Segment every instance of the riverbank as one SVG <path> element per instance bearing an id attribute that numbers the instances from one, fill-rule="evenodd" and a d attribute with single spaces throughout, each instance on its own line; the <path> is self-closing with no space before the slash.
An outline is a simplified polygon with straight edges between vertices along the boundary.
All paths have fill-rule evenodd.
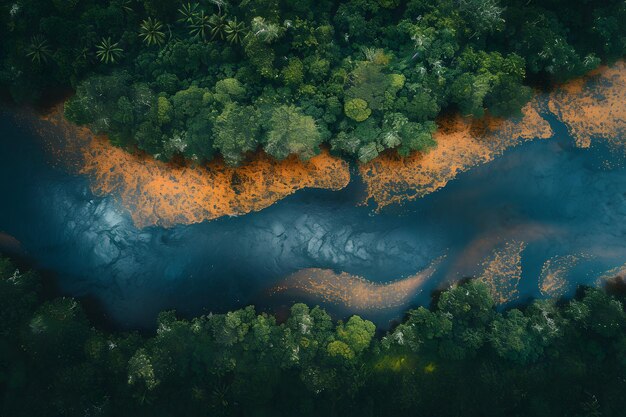
<path id="1" fill-rule="evenodd" d="M 131 154 L 110 144 L 106 137 L 94 135 L 87 129 L 74 126 L 63 118 L 61 107 L 57 106 L 38 128 L 42 136 L 49 136 L 51 129 L 61 130 L 65 143 L 54 143 L 50 150 L 58 160 L 71 161 L 71 169 L 89 177 L 92 191 L 98 195 L 115 195 L 130 213 L 136 225 L 142 227 L 155 225 L 169 227 L 179 224 L 189 224 L 261 210 L 304 188 L 343 189 L 350 180 L 350 168 L 346 161 L 332 155 L 326 150 L 306 163 L 294 156 L 279 162 L 261 152 L 253 155 L 248 163 L 238 168 L 227 167 L 221 160 L 202 165 L 163 163 L 141 153 Z M 512 147 L 529 140 L 552 138 L 553 134 L 550 125 L 543 115 L 548 114 L 565 124 L 579 147 L 590 147 L 592 137 L 600 137 L 616 146 L 621 146 L 620 139 L 626 131 L 626 66 L 622 61 L 610 67 L 603 67 L 588 76 L 558 87 L 549 94 L 538 94 L 522 111 L 522 116 L 505 120 L 490 118 L 474 120 L 458 116 L 440 120 L 436 135 L 437 147 L 426 153 L 417 152 L 403 159 L 392 152 L 385 153 L 369 163 L 358 165 L 358 172 L 366 187 L 366 200 L 374 203 L 378 209 L 416 199 L 439 190 L 463 172 L 491 161 Z"/>
<path id="2" fill-rule="evenodd" d="M 86 128 L 74 126 L 63 117 L 62 106 L 57 106 L 51 113 L 43 117 L 44 124 L 37 127 L 43 138 L 50 135 L 49 127 L 60 131 L 66 143 L 52 143 L 51 150 L 57 159 L 72 161 L 71 169 L 78 173 L 89 177 L 92 191 L 97 195 L 115 195 L 129 212 L 138 227 L 156 226 L 171 227 L 177 224 L 191 224 L 226 216 L 238 215 L 260 210 L 303 188 L 342 189 L 348 184 L 350 176 L 348 163 L 329 154 L 326 150 L 304 163 L 294 155 L 280 162 L 263 153 L 258 153 L 244 166 L 233 168 L 218 160 L 202 165 L 164 163 L 142 153 L 132 154 L 112 145 L 106 137 L 95 135 Z"/>
<path id="3" fill-rule="evenodd" d="M 564 124 L 575 140 L 576 146 L 583 148 L 591 146 L 592 139 L 602 139 L 614 147 L 625 149 L 624 137 L 626 133 L 626 64 L 621 60 L 610 67 L 604 66 L 586 76 L 556 87 L 551 93 L 537 93 L 531 102 L 522 109 L 522 116 L 505 120 L 488 118 L 482 120 L 454 117 L 439 122 L 439 129 L 435 135 L 438 146 L 426 154 L 415 153 L 405 159 L 389 152 L 367 164 L 360 165 L 359 170 L 367 186 L 368 200 L 372 200 L 380 209 L 386 206 L 420 198 L 445 186 L 459 174 L 476 166 L 490 162 L 508 149 L 529 140 L 548 139 L 554 135 L 546 117 L 552 116 Z"/>
<path id="4" fill-rule="evenodd" d="M 411 288 L 413 297 L 402 298 L 409 306 L 429 303 L 429 294 L 470 276 L 490 278 L 493 298 L 511 304 L 554 293 L 568 295 L 580 284 L 593 284 L 598 276 L 624 264 L 626 257 L 622 226 L 626 208 L 624 169 L 613 142 L 593 137 L 590 148 L 578 148 L 565 125 L 538 103 L 537 111 L 542 113 L 554 135 L 552 139 L 532 141 L 510 137 L 508 142 L 519 143 L 492 160 L 458 173 L 455 180 L 419 199 L 388 205 L 374 214 L 375 205 L 363 206 L 368 186 L 357 173 L 343 190 L 303 189 L 247 215 L 221 217 L 208 222 L 192 216 L 182 218 L 189 223 L 160 227 L 161 218 L 144 216 L 154 224 L 138 228 L 137 212 L 130 211 L 114 187 L 105 195 L 94 193 L 93 176 L 79 173 L 86 166 L 81 137 L 68 135 L 48 121 L 20 120 L 8 115 L 1 120 L 0 171 L 0 191 L 11 203 L 0 206 L 0 230 L 16 238 L 36 265 L 57 272 L 61 294 L 98 299 L 109 318 L 126 328 L 151 327 L 159 310 L 174 308 L 186 316 L 228 311 L 252 303 L 270 312 L 296 301 L 320 300 L 340 318 L 350 313 L 356 302 L 344 303 L 341 293 L 327 302 L 322 291 L 298 291 L 279 297 L 268 297 L 268 292 L 299 271 L 315 269 L 328 271 L 326 281 L 340 282 L 340 278 L 363 277 L 359 285 L 376 295 L 388 283 L 400 282 L 426 268 L 435 259 L 448 254 L 432 277 Z M 98 166 L 124 170 L 132 181 L 133 172 L 144 172 L 172 182 L 167 174 L 198 171 L 210 178 L 204 168 L 175 166 L 156 169 L 152 159 L 113 148 L 119 157 L 104 160 L 126 164 Z M 365 316 L 384 328 L 405 307 L 368 304 Z M 173 213 L 181 207 L 149 206 L 155 201 L 168 201 L 156 186 L 146 196 L 139 196 L 149 209 Z M 131 199 L 145 191 L 137 180 L 123 189 Z M 489 263 L 490 259 L 515 259 L 515 267 L 503 268 Z M 47 130 L 49 136 L 36 133 L 28 122 Z M 198 191 L 184 186 L 177 191 L 192 195 Z M 112 182 L 116 175 L 103 170 Z M 609 84 L 603 83 L 597 91 L 603 92 Z M 357 281 L 346 279 L 348 289 Z M 233 198 L 250 198 L 234 192 Z M 205 179 L 204 188 L 213 185 Z"/>

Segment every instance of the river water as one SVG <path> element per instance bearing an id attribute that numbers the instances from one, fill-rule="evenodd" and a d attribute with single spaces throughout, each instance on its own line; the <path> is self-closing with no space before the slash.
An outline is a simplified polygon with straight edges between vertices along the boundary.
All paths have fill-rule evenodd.
<path id="1" fill-rule="evenodd" d="M 150 328 L 160 310 L 173 309 L 186 316 L 225 311 L 250 304 L 277 311 L 293 301 L 322 302 L 301 292 L 272 297 L 270 289 L 282 282 L 288 275 L 304 268 L 324 268 L 356 275 L 373 282 L 389 282 L 413 275 L 442 255 L 445 259 L 436 272 L 404 306 L 355 312 L 340 303 L 322 303 L 339 317 L 356 312 L 384 327 L 409 306 L 429 303 L 432 291 L 465 276 L 480 274 L 483 260 L 496 248 L 513 241 L 526 243 L 521 257 L 521 277 L 513 303 L 546 295 L 540 289 L 540 275 L 547 262 L 574 256 L 577 260 L 559 271 L 567 279 L 562 295 L 572 294 L 577 284 L 593 284 L 599 275 L 626 262 L 626 172 L 622 158 L 598 141 L 589 149 L 576 148 L 563 125 L 549 117 L 555 135 L 553 139 L 524 143 L 491 162 L 464 172 L 442 189 L 416 201 L 375 212 L 371 206 L 363 206 L 364 190 L 356 174 L 348 187 L 340 191 L 302 190 L 259 212 L 170 228 L 154 227 L 136 229 L 128 212 L 111 196 L 96 197 L 90 191 L 88 178 L 51 165 L 37 134 L 7 113 L 0 115 L 0 231 L 20 241 L 20 251 L 38 268 L 54 271 L 60 293 L 97 299 L 106 317 L 122 328 Z"/>

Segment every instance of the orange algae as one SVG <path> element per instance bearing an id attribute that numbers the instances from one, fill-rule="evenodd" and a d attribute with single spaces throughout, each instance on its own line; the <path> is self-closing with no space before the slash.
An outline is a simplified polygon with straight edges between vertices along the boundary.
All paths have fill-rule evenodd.
<path id="1" fill-rule="evenodd" d="M 387 153 L 368 163 L 360 165 L 359 169 L 367 188 L 367 200 L 373 199 L 380 208 L 390 204 L 419 198 L 443 187 L 460 173 L 466 171 L 472 167 L 489 162 L 509 148 L 525 141 L 537 138 L 545 139 L 552 137 L 552 131 L 548 122 L 539 115 L 539 103 L 535 100 L 523 108 L 521 117 L 504 120 L 493 118 L 486 118 L 482 120 L 474 120 L 458 116 L 439 121 L 439 128 L 435 135 L 437 147 L 425 153 L 414 153 L 404 158 L 392 153 Z"/>
<path id="2" fill-rule="evenodd" d="M 91 190 L 98 195 L 115 195 L 129 212 L 136 226 L 141 227 L 156 225 L 168 227 L 178 224 L 191 224 L 226 216 L 238 215 L 260 210 L 301 189 L 309 187 L 337 190 L 346 186 L 351 178 L 347 162 L 332 156 L 325 150 L 305 163 L 294 156 L 279 162 L 263 153 L 257 153 L 249 163 L 240 167 L 229 167 L 219 160 L 204 165 L 194 166 L 160 162 L 146 155 L 135 155 L 110 144 L 106 137 L 93 135 L 88 129 L 73 126 L 63 118 L 61 107 L 45 119 L 63 129 L 65 143 L 55 151 L 67 154 L 78 154 L 77 163 L 79 173 L 88 175 L 91 180 Z"/>
<path id="3" fill-rule="evenodd" d="M 563 85 L 550 95 L 548 105 L 549 110 L 562 122 L 567 126 L 569 133 L 574 137 L 577 147 L 586 148 L 590 146 L 594 137 L 606 139 L 611 145 L 624 147 L 623 137 L 626 132 L 626 63 L 621 61 L 610 67 L 604 66 L 584 77 L 569 82 Z"/>
<path id="4" fill-rule="evenodd" d="M 359 276 L 349 274 L 344 272 L 338 273 L 328 269 L 311 268 L 301 270 L 287 277 L 284 282 L 273 289 L 272 294 L 290 291 L 298 291 L 320 299 L 325 302 L 336 304 L 340 303 L 344 306 L 354 311 L 361 311 L 399 307 L 408 303 L 427 279 L 431 277 L 440 261 L 439 258 L 427 268 L 419 273 L 397 281 L 384 284 L 371 282 Z"/>
<path id="5" fill-rule="evenodd" d="M 505 243 L 503 247 L 494 249 L 491 255 L 486 258 L 483 262 L 483 271 L 478 279 L 487 285 L 496 304 L 503 304 L 517 298 L 518 294 L 518 285 L 522 275 L 521 258 L 522 253 L 527 246 L 527 242 L 517 241 L 511 241 Z"/>
<path id="6" fill-rule="evenodd" d="M 555 256 L 545 261 L 540 274 L 539 287 L 541 294 L 553 297 L 558 297 L 563 295 L 568 288 L 567 274 L 583 259 L 589 258 L 589 256 L 584 254 L 577 255 L 573 255 L 560 256 Z"/>

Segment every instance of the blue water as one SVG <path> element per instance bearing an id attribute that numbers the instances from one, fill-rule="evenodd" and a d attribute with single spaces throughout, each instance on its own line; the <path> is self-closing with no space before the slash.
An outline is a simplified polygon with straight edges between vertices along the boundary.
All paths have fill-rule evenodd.
<path id="1" fill-rule="evenodd" d="M 523 277 L 520 286 L 520 300 L 540 296 L 537 283 L 542 263 L 551 256 L 584 253 L 590 255 L 569 273 L 570 291 L 579 283 L 592 283 L 600 272 L 626 263 L 626 171 L 619 155 L 602 146 L 600 140 L 589 150 L 575 149 L 563 126 L 552 119 L 555 139 L 527 143 L 511 150 L 494 161 L 464 173 L 446 187 L 420 200 L 374 213 L 372 207 L 357 205 L 363 198 L 363 188 L 356 177 L 346 189 L 336 192 L 321 190 L 303 190 L 259 212 L 187 226 L 136 229 L 128 213 L 110 197 L 95 197 L 89 190 L 88 178 L 52 166 L 36 134 L 8 114 L 0 115 L 0 231 L 16 237 L 33 265 L 56 272 L 60 292 L 76 296 L 89 296 L 99 300 L 107 317 L 121 327 L 152 327 L 159 311 L 173 308 L 185 316 L 224 311 L 253 303 L 269 310 L 294 301 L 310 301 L 303 296 L 275 299 L 268 296 L 268 290 L 289 274 L 303 268 L 318 267 L 360 275 L 372 281 L 390 281 L 411 275 L 427 266 L 436 256 L 447 255 L 443 265 L 412 304 L 428 303 L 431 291 L 449 280 L 476 274 L 481 257 L 490 253 L 492 246 L 515 239 L 529 242 L 522 259 Z M 403 309 L 361 314 L 384 326 Z M 331 305 L 340 316 L 351 312 Z"/>

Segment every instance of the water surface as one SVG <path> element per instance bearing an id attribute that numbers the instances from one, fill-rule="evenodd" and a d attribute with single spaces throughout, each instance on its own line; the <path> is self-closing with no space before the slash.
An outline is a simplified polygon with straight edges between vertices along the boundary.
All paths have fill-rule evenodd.
<path id="1" fill-rule="evenodd" d="M 252 303 L 271 310 L 294 301 L 319 302 L 302 293 L 272 296 L 270 289 L 283 282 L 288 275 L 305 268 L 322 268 L 358 275 L 374 282 L 388 282 L 413 275 L 441 256 L 446 256 L 436 273 L 411 300 L 411 305 L 428 303 L 431 290 L 460 277 L 481 274 L 483 259 L 508 241 L 525 241 L 517 301 L 540 296 L 539 277 L 546 260 L 574 254 L 582 259 L 566 271 L 568 293 L 581 283 L 594 283 L 600 273 L 626 263 L 626 174 L 622 158 L 598 141 L 589 149 L 576 148 L 563 125 L 549 117 L 555 134 L 554 139 L 526 143 L 506 152 L 502 157 L 460 175 L 444 188 L 419 200 L 375 212 L 372 207 L 360 205 L 364 197 L 364 188 L 355 174 L 349 186 L 341 191 L 303 190 L 259 212 L 166 229 L 159 227 L 135 228 L 129 213 L 112 196 L 98 197 L 91 194 L 88 178 L 51 165 L 37 134 L 8 114 L 0 116 L 0 231 L 13 236 L 36 266 L 56 271 L 61 292 L 77 296 L 93 296 L 100 301 L 108 317 L 122 327 L 151 327 L 159 310 L 174 308 L 184 316 L 226 311 Z M 357 312 L 384 326 L 405 308 L 391 308 Z M 353 312 L 332 302 L 326 306 L 340 316 Z"/>

